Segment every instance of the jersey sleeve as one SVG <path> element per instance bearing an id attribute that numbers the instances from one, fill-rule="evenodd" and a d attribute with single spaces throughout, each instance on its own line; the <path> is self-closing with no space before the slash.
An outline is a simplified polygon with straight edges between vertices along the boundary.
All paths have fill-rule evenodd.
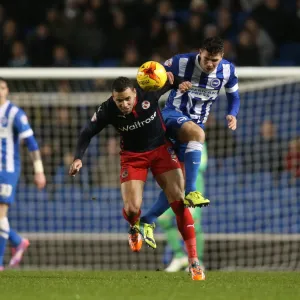
<path id="1" fill-rule="evenodd" d="M 19 109 L 14 119 L 14 128 L 18 134 L 20 139 L 24 139 L 28 137 L 33 136 L 33 130 L 32 130 L 27 117 L 25 113 L 22 109 Z"/>
<path id="2" fill-rule="evenodd" d="M 228 114 L 236 117 L 239 111 L 240 104 L 240 100 L 238 88 L 238 76 L 237 76 L 235 68 L 233 64 L 231 64 L 230 67 L 230 76 L 228 82 L 224 85 L 227 97 L 228 103 Z"/>
<path id="3" fill-rule="evenodd" d="M 82 159 L 83 156 L 90 143 L 91 139 L 110 123 L 109 120 L 109 106 L 107 101 L 105 102 L 99 106 L 97 110 L 92 117 L 83 128 L 80 133 L 77 143 L 74 159 Z"/>
<path id="4" fill-rule="evenodd" d="M 164 66 L 167 72 L 172 72 L 174 76 L 178 76 L 179 72 L 179 57 L 180 56 L 176 55 L 171 58 L 167 60 L 164 62 Z"/>
<path id="5" fill-rule="evenodd" d="M 19 138 L 20 139 L 24 140 L 29 151 L 35 151 L 39 149 L 38 144 L 34 136 L 34 133 L 30 125 L 27 117 L 25 113 L 22 109 L 19 109 L 14 119 L 14 128 L 15 130 L 18 134 Z"/>

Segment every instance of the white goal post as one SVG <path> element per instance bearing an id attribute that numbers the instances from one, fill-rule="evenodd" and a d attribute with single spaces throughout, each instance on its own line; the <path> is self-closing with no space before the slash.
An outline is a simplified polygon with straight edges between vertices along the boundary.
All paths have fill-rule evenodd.
<path id="1" fill-rule="evenodd" d="M 70 156 L 79 129 L 90 117 L 96 107 L 110 96 L 109 85 L 100 89 L 94 88 L 97 79 L 110 81 L 119 76 L 125 76 L 134 79 L 138 68 L 0 68 L 0 75 L 12 85 L 10 99 L 25 110 L 36 134 L 38 141 L 43 148 L 47 171 L 51 173 L 48 190 L 39 194 L 32 185 L 30 161 L 25 160 L 15 204 L 11 209 L 10 217 L 14 226 L 32 241 L 31 249 L 25 259 L 25 267 L 52 268 L 72 268 L 127 269 L 154 269 L 163 267 L 165 237 L 158 228 L 156 236 L 160 247 L 155 253 L 147 249 L 139 258 L 131 257 L 126 242 L 126 225 L 121 216 L 121 200 L 115 181 L 116 170 L 112 170 L 113 164 L 106 152 L 107 141 L 116 137 L 114 131 L 109 129 L 100 135 L 99 141 L 92 144 L 85 160 L 91 168 L 73 183 L 66 179 L 66 163 Z M 300 269 L 300 227 L 299 182 L 297 178 L 292 178 L 289 170 L 285 168 L 286 158 L 290 142 L 300 136 L 299 120 L 300 106 L 300 67 L 237 67 L 242 104 L 238 120 L 239 128 L 230 138 L 235 140 L 234 149 L 227 149 L 226 137 L 212 131 L 210 138 L 211 147 L 221 147 L 222 156 L 213 148 L 209 158 L 205 181 L 206 191 L 212 202 L 211 206 L 203 209 L 203 228 L 206 242 L 204 260 L 207 267 L 213 269 L 247 268 L 276 269 Z M 282 166 L 279 176 L 274 183 L 272 171 L 259 167 L 267 161 L 270 149 L 263 150 L 256 144 L 261 131 L 261 125 L 265 120 L 274 122 L 283 145 Z M 226 114 L 226 99 L 223 92 L 212 108 L 213 116 L 221 125 Z M 157 196 L 158 190 L 151 177 L 145 193 L 145 209 L 149 208 Z M 62 91 L 56 88 L 61 81 L 68 82 L 68 89 Z M 250 153 L 244 149 L 250 145 L 257 146 L 260 152 Z M 110 257 L 118 255 L 123 258 L 122 262 Z M 70 124 L 65 124 L 63 118 L 67 118 Z M 48 259 L 42 257 L 46 252 Z M 274 166 L 277 161 L 270 161 Z M 271 149 L 275 152 L 280 149 Z"/>

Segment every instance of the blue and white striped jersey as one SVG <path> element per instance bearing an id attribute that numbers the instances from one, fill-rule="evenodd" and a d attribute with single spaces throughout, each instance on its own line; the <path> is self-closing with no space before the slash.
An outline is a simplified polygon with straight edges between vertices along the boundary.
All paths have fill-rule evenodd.
<path id="1" fill-rule="evenodd" d="M 37 143 L 33 137 L 33 131 L 29 125 L 28 120 L 24 111 L 13 104 L 9 101 L 7 101 L 2 105 L 0 107 L 0 174 L 7 173 L 19 173 L 20 169 L 20 156 L 19 152 L 20 142 L 21 139 L 28 139 L 27 145 L 31 152 L 38 149 Z"/>
<path id="2" fill-rule="evenodd" d="M 180 54 L 173 57 L 164 63 L 166 70 L 192 83 L 192 87 L 189 91 L 182 93 L 178 90 L 172 89 L 166 103 L 166 107 L 179 111 L 190 118 L 201 124 L 205 123 L 209 114 L 211 106 L 218 97 L 221 88 L 224 86 L 225 88 L 228 101 L 228 114 L 235 116 L 238 114 L 239 106 L 240 102 L 238 90 L 238 78 L 236 74 L 234 65 L 223 58 L 217 68 L 210 74 L 205 73 L 199 65 L 199 53 L 188 53 L 186 54 Z"/>

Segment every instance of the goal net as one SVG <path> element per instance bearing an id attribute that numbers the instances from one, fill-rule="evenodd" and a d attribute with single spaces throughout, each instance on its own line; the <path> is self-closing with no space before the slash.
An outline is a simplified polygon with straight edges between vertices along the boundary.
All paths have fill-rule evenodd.
<path id="1" fill-rule="evenodd" d="M 8 80 L 10 91 L 9 99 L 24 109 L 27 114 L 38 141 L 42 154 L 48 183 L 46 189 L 38 192 L 34 185 L 32 165 L 24 147 L 22 149 L 23 167 L 15 202 L 9 210 L 10 225 L 31 241 L 30 250 L 25 254 L 23 268 L 134 269 L 162 269 L 171 257 L 163 233 L 157 225 L 156 234 L 158 248 L 154 251 L 144 246 L 139 254 L 130 252 L 127 241 L 128 226 L 122 215 L 122 202 L 119 187 L 119 138 L 113 128 L 107 128 L 92 141 L 85 156 L 80 174 L 74 178 L 67 176 L 80 128 L 90 119 L 98 105 L 110 96 L 110 86 L 112 79 L 118 76 L 136 77 L 136 68 L 109 69 L 1 69 L 1 75 Z M 230 132 L 226 126 L 227 101 L 224 94 L 214 103 L 206 128 L 208 155 L 208 165 L 205 174 L 205 194 L 211 201 L 211 206 L 202 209 L 202 229 L 205 235 L 204 265 L 209 269 L 229 269 L 248 268 L 271 269 L 299 269 L 300 229 L 300 204 L 299 200 L 300 176 L 300 68 L 238 68 L 240 83 L 241 105 L 236 132 Z M 144 213 L 158 197 L 159 190 L 150 173 L 144 194 L 142 209 Z M 11 254 L 7 252 L 6 262 Z"/>

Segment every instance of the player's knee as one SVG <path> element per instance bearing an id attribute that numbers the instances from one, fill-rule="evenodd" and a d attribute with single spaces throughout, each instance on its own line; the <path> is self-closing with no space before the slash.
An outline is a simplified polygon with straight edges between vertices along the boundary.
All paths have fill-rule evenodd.
<path id="1" fill-rule="evenodd" d="M 173 227 L 173 219 L 170 217 L 165 217 L 161 216 L 163 217 L 158 218 L 157 222 L 159 225 L 163 230 L 167 230 Z"/>
<path id="2" fill-rule="evenodd" d="M 140 208 L 137 204 L 132 202 L 129 202 L 124 205 L 124 209 L 127 215 L 129 216 L 133 216 L 138 214 L 140 210 Z"/>
<path id="3" fill-rule="evenodd" d="M 8 219 L 7 217 L 2 217 L 0 220 L 0 236 L 6 239 L 8 239 L 10 228 L 9 224 Z"/>
<path id="4" fill-rule="evenodd" d="M 191 141 L 196 141 L 202 143 L 204 143 L 205 139 L 205 134 L 203 129 L 194 123 L 192 122 L 186 122 L 180 129 L 178 135 L 179 140 L 183 143 L 187 143 Z"/>
<path id="5" fill-rule="evenodd" d="M 168 185 L 164 191 L 168 199 L 169 203 L 171 203 L 175 201 L 183 201 L 184 199 L 184 190 L 183 185 L 175 184 L 171 185 Z"/>

